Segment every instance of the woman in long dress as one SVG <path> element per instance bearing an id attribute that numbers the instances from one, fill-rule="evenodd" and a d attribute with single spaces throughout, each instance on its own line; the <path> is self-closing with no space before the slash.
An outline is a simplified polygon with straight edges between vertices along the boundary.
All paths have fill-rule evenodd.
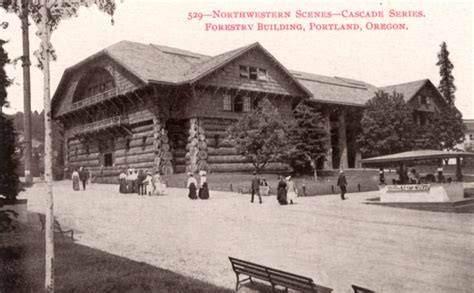
<path id="1" fill-rule="evenodd" d="M 197 182 L 192 173 L 188 173 L 189 177 L 187 181 L 187 187 L 189 190 L 188 197 L 191 199 L 197 199 Z"/>
<path id="2" fill-rule="evenodd" d="M 119 192 L 122 193 L 127 193 L 127 184 L 126 180 L 127 176 L 125 173 L 126 172 L 122 170 L 122 171 L 119 176 Z"/>
<path id="3" fill-rule="evenodd" d="M 282 205 L 286 205 L 287 203 L 287 185 L 285 181 L 282 176 L 279 176 L 279 181 L 277 189 L 277 198 L 278 202 Z"/>
<path id="4" fill-rule="evenodd" d="M 200 174 L 201 175 L 200 182 L 199 197 L 201 199 L 209 199 L 209 192 L 207 180 L 206 173 L 205 171 L 201 171 Z"/>
<path id="5" fill-rule="evenodd" d="M 71 177 L 73 185 L 73 189 L 74 191 L 78 191 L 80 189 L 79 184 L 80 179 L 79 174 L 77 171 L 78 170 L 74 170 Z"/>
<path id="6" fill-rule="evenodd" d="M 297 194 L 297 190 L 292 180 L 291 176 L 289 176 L 286 178 L 287 184 L 287 199 L 290 204 L 293 204 L 296 200 Z"/>

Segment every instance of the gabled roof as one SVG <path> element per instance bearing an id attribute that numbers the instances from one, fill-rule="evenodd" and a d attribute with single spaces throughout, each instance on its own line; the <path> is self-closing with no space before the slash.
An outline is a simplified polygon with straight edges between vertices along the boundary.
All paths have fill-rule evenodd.
<path id="1" fill-rule="evenodd" d="M 432 86 L 432 87 L 436 89 L 429 79 L 421 79 L 423 80 L 419 80 L 400 84 L 398 84 L 382 87 L 380 89 L 388 93 L 393 93 L 395 90 L 395 92 L 403 94 L 404 100 L 408 101 L 414 97 L 424 86 L 428 84 Z"/>
<path id="2" fill-rule="evenodd" d="M 322 102 L 345 105 L 364 106 L 367 101 L 374 97 L 378 89 L 374 86 L 364 82 L 346 78 L 338 77 L 331 77 L 296 71 L 291 71 L 292 73 L 312 94 L 311 100 Z"/>

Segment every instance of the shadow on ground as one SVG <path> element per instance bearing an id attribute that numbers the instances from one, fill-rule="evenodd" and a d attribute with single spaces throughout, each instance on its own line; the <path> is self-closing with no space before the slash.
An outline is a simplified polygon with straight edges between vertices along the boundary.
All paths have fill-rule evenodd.
<path id="1" fill-rule="evenodd" d="M 234 292 L 228 289 L 219 287 L 163 269 L 117 256 L 78 244 L 69 239 L 55 235 L 55 292 Z M 39 228 L 37 215 L 30 213 L 28 224 L 17 228 L 16 232 L 0 234 L 0 292 L 42 292 L 44 287 L 44 235 Z"/>

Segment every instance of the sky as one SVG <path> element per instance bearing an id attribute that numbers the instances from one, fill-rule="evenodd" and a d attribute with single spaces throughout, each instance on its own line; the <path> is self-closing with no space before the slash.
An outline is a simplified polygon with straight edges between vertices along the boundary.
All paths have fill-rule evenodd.
<path id="1" fill-rule="evenodd" d="M 79 9 L 79 17 L 63 21 L 51 37 L 59 59 L 51 64 L 51 95 L 53 95 L 65 69 L 112 44 L 125 40 L 170 46 L 208 55 L 215 55 L 253 43 L 259 42 L 288 69 L 302 71 L 324 75 L 345 77 L 363 81 L 376 86 L 384 86 L 429 78 L 437 87 L 439 83 L 439 68 L 436 64 L 441 42 L 446 41 L 454 68 L 453 72 L 456 88 L 456 105 L 466 119 L 474 119 L 473 75 L 472 71 L 473 25 L 473 4 L 468 1 L 343 1 L 267 1 L 263 0 L 215 1 L 126 0 L 118 2 L 113 26 L 110 17 L 100 12 L 95 7 Z M 5 13 L 2 9 L 0 13 L 0 22 L 9 21 L 9 28 L 0 31 L 0 38 L 10 41 L 5 47 L 11 59 L 20 57 L 22 50 L 20 22 L 17 16 Z M 10 113 L 23 110 L 22 83 L 22 68 L 20 63 L 7 66 L 7 74 L 14 79 L 14 84 L 7 90 L 11 107 L 4 112 Z M 32 66 L 32 109 L 40 112 L 43 107 L 43 75 L 38 68 Z M 241 12 L 289 12 L 291 17 L 285 18 L 256 19 L 228 17 Z M 279 25 L 299 24 L 306 30 L 265 31 L 257 29 L 259 23 Z M 206 26 L 217 29 L 220 25 L 253 25 L 252 31 L 206 30 Z M 358 24 L 361 30 L 321 30 L 324 24 L 348 28 L 347 24 Z M 31 52 L 39 47 L 39 40 L 35 34 L 37 28 L 33 23 L 30 29 Z M 397 24 L 399 29 L 375 30 L 375 26 L 381 28 L 385 24 Z M 213 13 L 218 11 L 225 12 L 226 18 L 212 18 Z M 205 15 L 201 20 L 195 18 L 187 19 L 192 16 Z M 356 15 L 369 16 L 378 15 L 380 17 L 350 17 Z M 37 64 L 36 58 L 31 56 L 33 64 Z M 296 17 L 300 15 L 313 16 L 308 18 Z M 327 17 L 315 17 L 319 14 Z"/>

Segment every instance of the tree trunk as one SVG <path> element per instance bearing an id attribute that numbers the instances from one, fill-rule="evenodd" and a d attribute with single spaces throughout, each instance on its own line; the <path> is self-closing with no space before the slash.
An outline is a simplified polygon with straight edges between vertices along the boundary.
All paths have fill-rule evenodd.
<path id="1" fill-rule="evenodd" d="M 44 102 L 45 136 L 45 155 L 44 159 L 45 163 L 45 179 L 47 186 L 47 208 L 46 212 L 45 243 L 45 292 L 54 292 L 54 235 L 53 231 L 54 225 L 54 206 L 52 182 L 52 160 L 53 156 L 52 147 L 52 129 L 51 112 L 50 89 L 49 46 L 49 30 L 48 25 L 47 2 L 46 0 L 42 0 L 41 5 L 41 12 L 42 16 L 41 23 L 41 50 L 43 50 L 44 56 L 43 62 L 44 88 Z"/>
<path id="2" fill-rule="evenodd" d="M 23 89 L 24 111 L 24 143 L 25 147 L 24 154 L 24 168 L 25 182 L 27 186 L 32 184 L 31 162 L 32 160 L 32 145 L 31 122 L 31 107 L 30 64 L 29 35 L 28 8 L 28 0 L 22 0 L 21 22 L 22 32 L 23 54 L 22 58 L 23 78 Z"/>

